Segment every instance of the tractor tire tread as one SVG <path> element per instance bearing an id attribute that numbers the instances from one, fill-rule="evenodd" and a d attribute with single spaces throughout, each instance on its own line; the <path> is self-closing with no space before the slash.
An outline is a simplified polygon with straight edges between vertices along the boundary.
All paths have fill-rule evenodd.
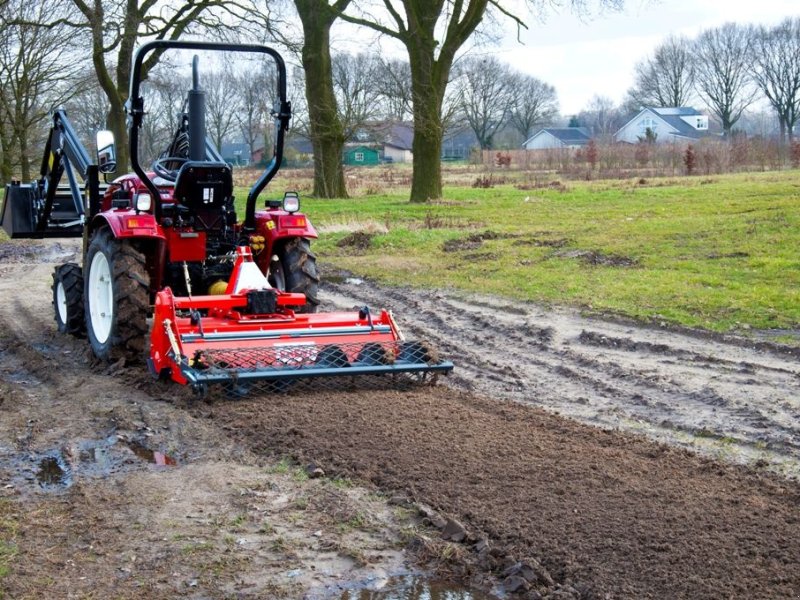
<path id="1" fill-rule="evenodd" d="M 284 273 L 287 291 L 295 293 L 304 293 L 308 303 L 297 312 L 314 313 L 320 302 L 318 295 L 320 278 L 316 264 L 316 255 L 311 251 L 309 241 L 305 238 L 295 238 L 288 241 L 284 249 Z"/>
<path id="2" fill-rule="evenodd" d="M 120 339 L 119 346 L 120 350 L 126 354 L 126 358 L 142 358 L 146 347 L 148 329 L 147 322 L 147 317 L 150 311 L 149 292 L 149 278 L 147 273 L 145 259 L 143 255 L 126 242 L 121 242 L 122 250 L 119 260 L 115 263 L 114 276 L 121 291 L 118 309 L 118 334 Z"/>
<path id="3" fill-rule="evenodd" d="M 83 305 L 84 281 L 81 267 L 75 263 L 65 263 L 57 268 L 53 274 L 53 282 L 52 286 L 55 318 L 59 331 L 78 337 L 84 337 L 86 332 Z M 56 290 L 59 278 L 63 284 L 67 305 L 67 323 L 61 323 L 58 314 L 58 309 L 55 305 L 56 299 Z"/>
<path id="4" fill-rule="evenodd" d="M 147 321 L 150 311 L 149 278 L 144 255 L 133 246 L 130 242 L 114 238 L 109 230 L 103 229 L 96 234 L 105 238 L 99 243 L 106 246 L 112 258 L 112 275 L 115 292 L 115 326 L 112 332 L 111 347 L 107 359 L 113 361 L 124 358 L 128 362 L 138 362 L 143 360 L 148 341 L 148 326 Z"/>

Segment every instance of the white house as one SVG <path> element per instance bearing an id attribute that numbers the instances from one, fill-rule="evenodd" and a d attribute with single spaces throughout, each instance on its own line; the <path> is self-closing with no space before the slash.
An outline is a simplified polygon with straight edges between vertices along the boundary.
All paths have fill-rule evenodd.
<path id="1" fill-rule="evenodd" d="M 589 130 L 582 127 L 567 127 L 565 128 L 544 128 L 532 135 L 529 139 L 524 142 L 523 147 L 528 150 L 571 148 L 578 148 L 587 144 L 591 138 Z"/>
<path id="2" fill-rule="evenodd" d="M 708 117 L 691 107 L 645 107 L 614 134 L 614 141 L 633 144 L 644 138 L 649 128 L 655 136 L 655 142 L 662 143 L 680 141 L 692 141 L 708 136 L 709 122 Z"/>

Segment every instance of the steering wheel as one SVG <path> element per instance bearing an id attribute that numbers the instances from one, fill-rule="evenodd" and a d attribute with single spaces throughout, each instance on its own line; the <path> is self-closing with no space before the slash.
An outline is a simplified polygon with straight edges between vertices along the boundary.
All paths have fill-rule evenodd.
<path id="1" fill-rule="evenodd" d="M 181 166 L 187 162 L 188 158 L 180 157 L 169 156 L 156 159 L 152 165 L 154 173 L 159 177 L 171 182 L 175 182 L 177 178 L 178 172 Z M 173 164 L 177 163 L 177 168 L 171 170 L 167 165 L 171 163 Z"/>

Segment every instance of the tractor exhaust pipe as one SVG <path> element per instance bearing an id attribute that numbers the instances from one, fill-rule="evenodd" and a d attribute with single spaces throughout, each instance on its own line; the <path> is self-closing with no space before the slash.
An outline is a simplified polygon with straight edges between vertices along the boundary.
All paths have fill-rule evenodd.
<path id="1" fill-rule="evenodd" d="M 206 144 L 205 93 L 200 89 L 199 82 L 199 55 L 194 55 L 192 65 L 192 74 L 193 84 L 192 88 L 188 93 L 189 139 L 189 159 L 192 161 L 204 161 L 206 158 Z"/>

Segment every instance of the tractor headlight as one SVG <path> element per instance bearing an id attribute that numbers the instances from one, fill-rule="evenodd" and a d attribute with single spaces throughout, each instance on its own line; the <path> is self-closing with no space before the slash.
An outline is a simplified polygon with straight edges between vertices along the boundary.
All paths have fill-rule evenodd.
<path id="1" fill-rule="evenodd" d="M 152 199 L 150 193 L 139 193 L 135 195 L 135 200 L 134 204 L 137 211 L 145 212 L 150 210 L 152 205 Z"/>
<path id="2" fill-rule="evenodd" d="M 295 192 L 286 192 L 283 199 L 283 209 L 289 213 L 293 213 L 299 210 L 299 195 Z"/>

